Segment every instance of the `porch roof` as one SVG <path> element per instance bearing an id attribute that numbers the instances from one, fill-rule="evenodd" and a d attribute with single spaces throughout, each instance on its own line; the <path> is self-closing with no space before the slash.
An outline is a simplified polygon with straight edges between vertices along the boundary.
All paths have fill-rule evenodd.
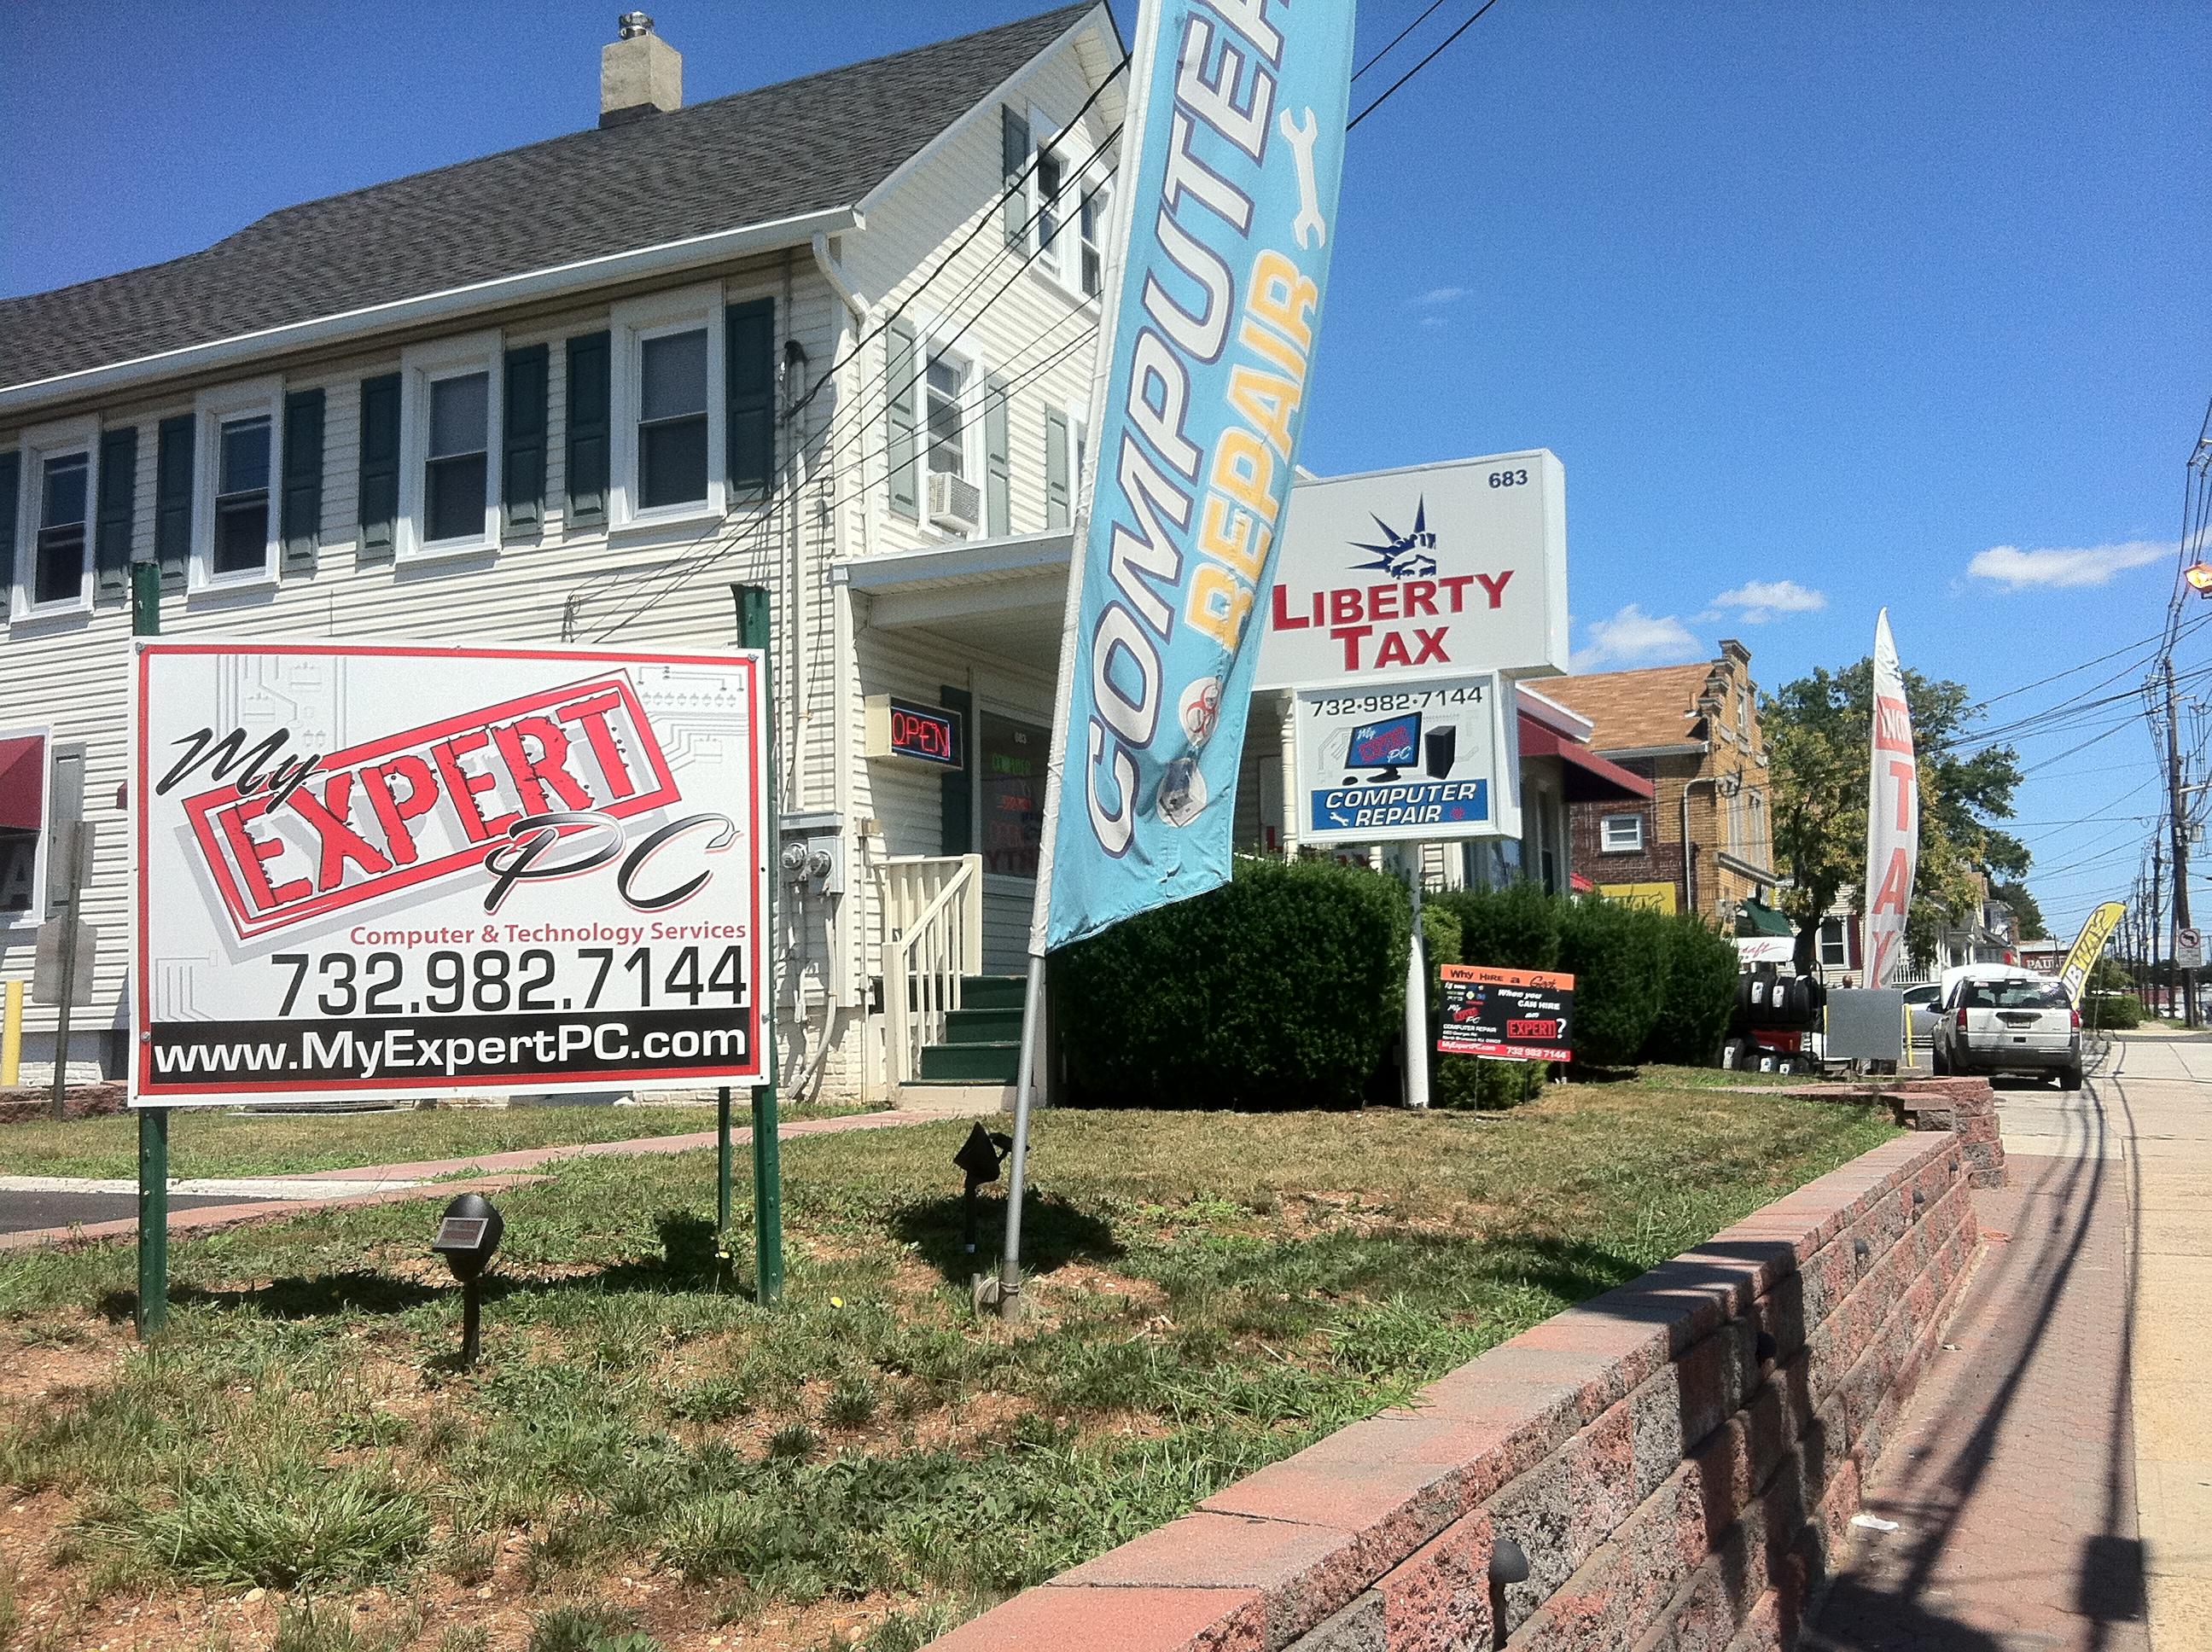
<path id="1" fill-rule="evenodd" d="M 833 574 L 866 603 L 860 618 L 871 629 L 927 631 L 1048 672 L 1057 671 L 1073 542 L 1069 530 L 1057 531 L 845 558 L 833 564 Z"/>

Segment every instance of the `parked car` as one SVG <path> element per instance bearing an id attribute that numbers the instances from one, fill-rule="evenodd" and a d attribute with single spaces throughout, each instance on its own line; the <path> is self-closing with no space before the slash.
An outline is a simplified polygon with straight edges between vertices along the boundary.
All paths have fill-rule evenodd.
<path id="1" fill-rule="evenodd" d="M 2057 1075 L 2063 1090 L 2078 1090 L 2083 1083 L 2080 1017 L 2062 982 L 2021 969 L 1984 967 L 1946 972 L 1935 1044 L 1935 1064 L 1937 1072 Z"/>

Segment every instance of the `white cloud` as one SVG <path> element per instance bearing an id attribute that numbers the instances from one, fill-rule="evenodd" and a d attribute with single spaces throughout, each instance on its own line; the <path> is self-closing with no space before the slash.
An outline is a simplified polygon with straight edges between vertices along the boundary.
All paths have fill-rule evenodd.
<path id="1" fill-rule="evenodd" d="M 1611 665 L 1655 663 L 1672 658 L 1694 658 L 1705 651 L 1698 640 L 1676 616 L 1656 616 L 1644 614 L 1638 604 L 1630 603 L 1608 619 L 1590 622 L 1587 628 L 1588 644 L 1571 657 L 1572 669 L 1582 672 Z"/>
<path id="2" fill-rule="evenodd" d="M 1413 307 L 1434 308 L 1449 305 L 1466 296 L 1469 289 L 1455 286 L 1445 286 L 1432 288 L 1410 300 L 1409 303 Z"/>
<path id="3" fill-rule="evenodd" d="M 1443 317 L 1434 314 L 1427 314 L 1419 318 L 1419 325 L 1425 329 L 1437 329 L 1444 327 L 1447 324 Z"/>
<path id="4" fill-rule="evenodd" d="M 2172 544 L 2135 541 L 2089 547 L 2023 550 L 2008 545 L 1989 548 L 1974 556 L 1966 570 L 1972 577 L 1999 583 L 2009 591 L 2040 588 L 2057 589 L 2105 586 L 2120 573 L 2156 562 L 2175 554 Z"/>
<path id="5" fill-rule="evenodd" d="M 1826 593 L 1787 579 L 1771 581 L 1753 581 L 1719 594 L 1713 600 L 1715 607 L 1736 610 L 1738 618 L 1746 624 L 1765 623 L 1779 615 L 1817 611 L 1828 605 Z"/>

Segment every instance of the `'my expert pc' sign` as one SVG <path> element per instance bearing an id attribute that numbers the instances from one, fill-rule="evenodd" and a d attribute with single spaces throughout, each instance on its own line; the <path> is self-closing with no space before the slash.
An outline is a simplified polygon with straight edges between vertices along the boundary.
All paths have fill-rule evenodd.
<path id="1" fill-rule="evenodd" d="M 136 1100 L 161 1106 L 277 1096 L 684 1087 L 756 1079 L 762 1070 L 757 1003 L 764 878 L 757 658 L 740 653 L 141 641 L 136 657 Z"/>

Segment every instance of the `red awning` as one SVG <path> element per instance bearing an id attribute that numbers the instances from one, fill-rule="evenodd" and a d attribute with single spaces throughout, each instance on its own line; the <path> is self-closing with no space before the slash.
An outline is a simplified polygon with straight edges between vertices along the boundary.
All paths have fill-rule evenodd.
<path id="1" fill-rule="evenodd" d="M 1518 714 L 1521 756 L 1559 757 L 1565 768 L 1565 792 L 1568 801 L 1650 801 L 1654 794 L 1653 783 L 1602 757 L 1582 744 L 1559 733 L 1524 711 Z"/>
<path id="2" fill-rule="evenodd" d="M 43 826 L 42 813 L 45 739 L 38 736 L 0 738 L 0 829 L 40 831 Z"/>

